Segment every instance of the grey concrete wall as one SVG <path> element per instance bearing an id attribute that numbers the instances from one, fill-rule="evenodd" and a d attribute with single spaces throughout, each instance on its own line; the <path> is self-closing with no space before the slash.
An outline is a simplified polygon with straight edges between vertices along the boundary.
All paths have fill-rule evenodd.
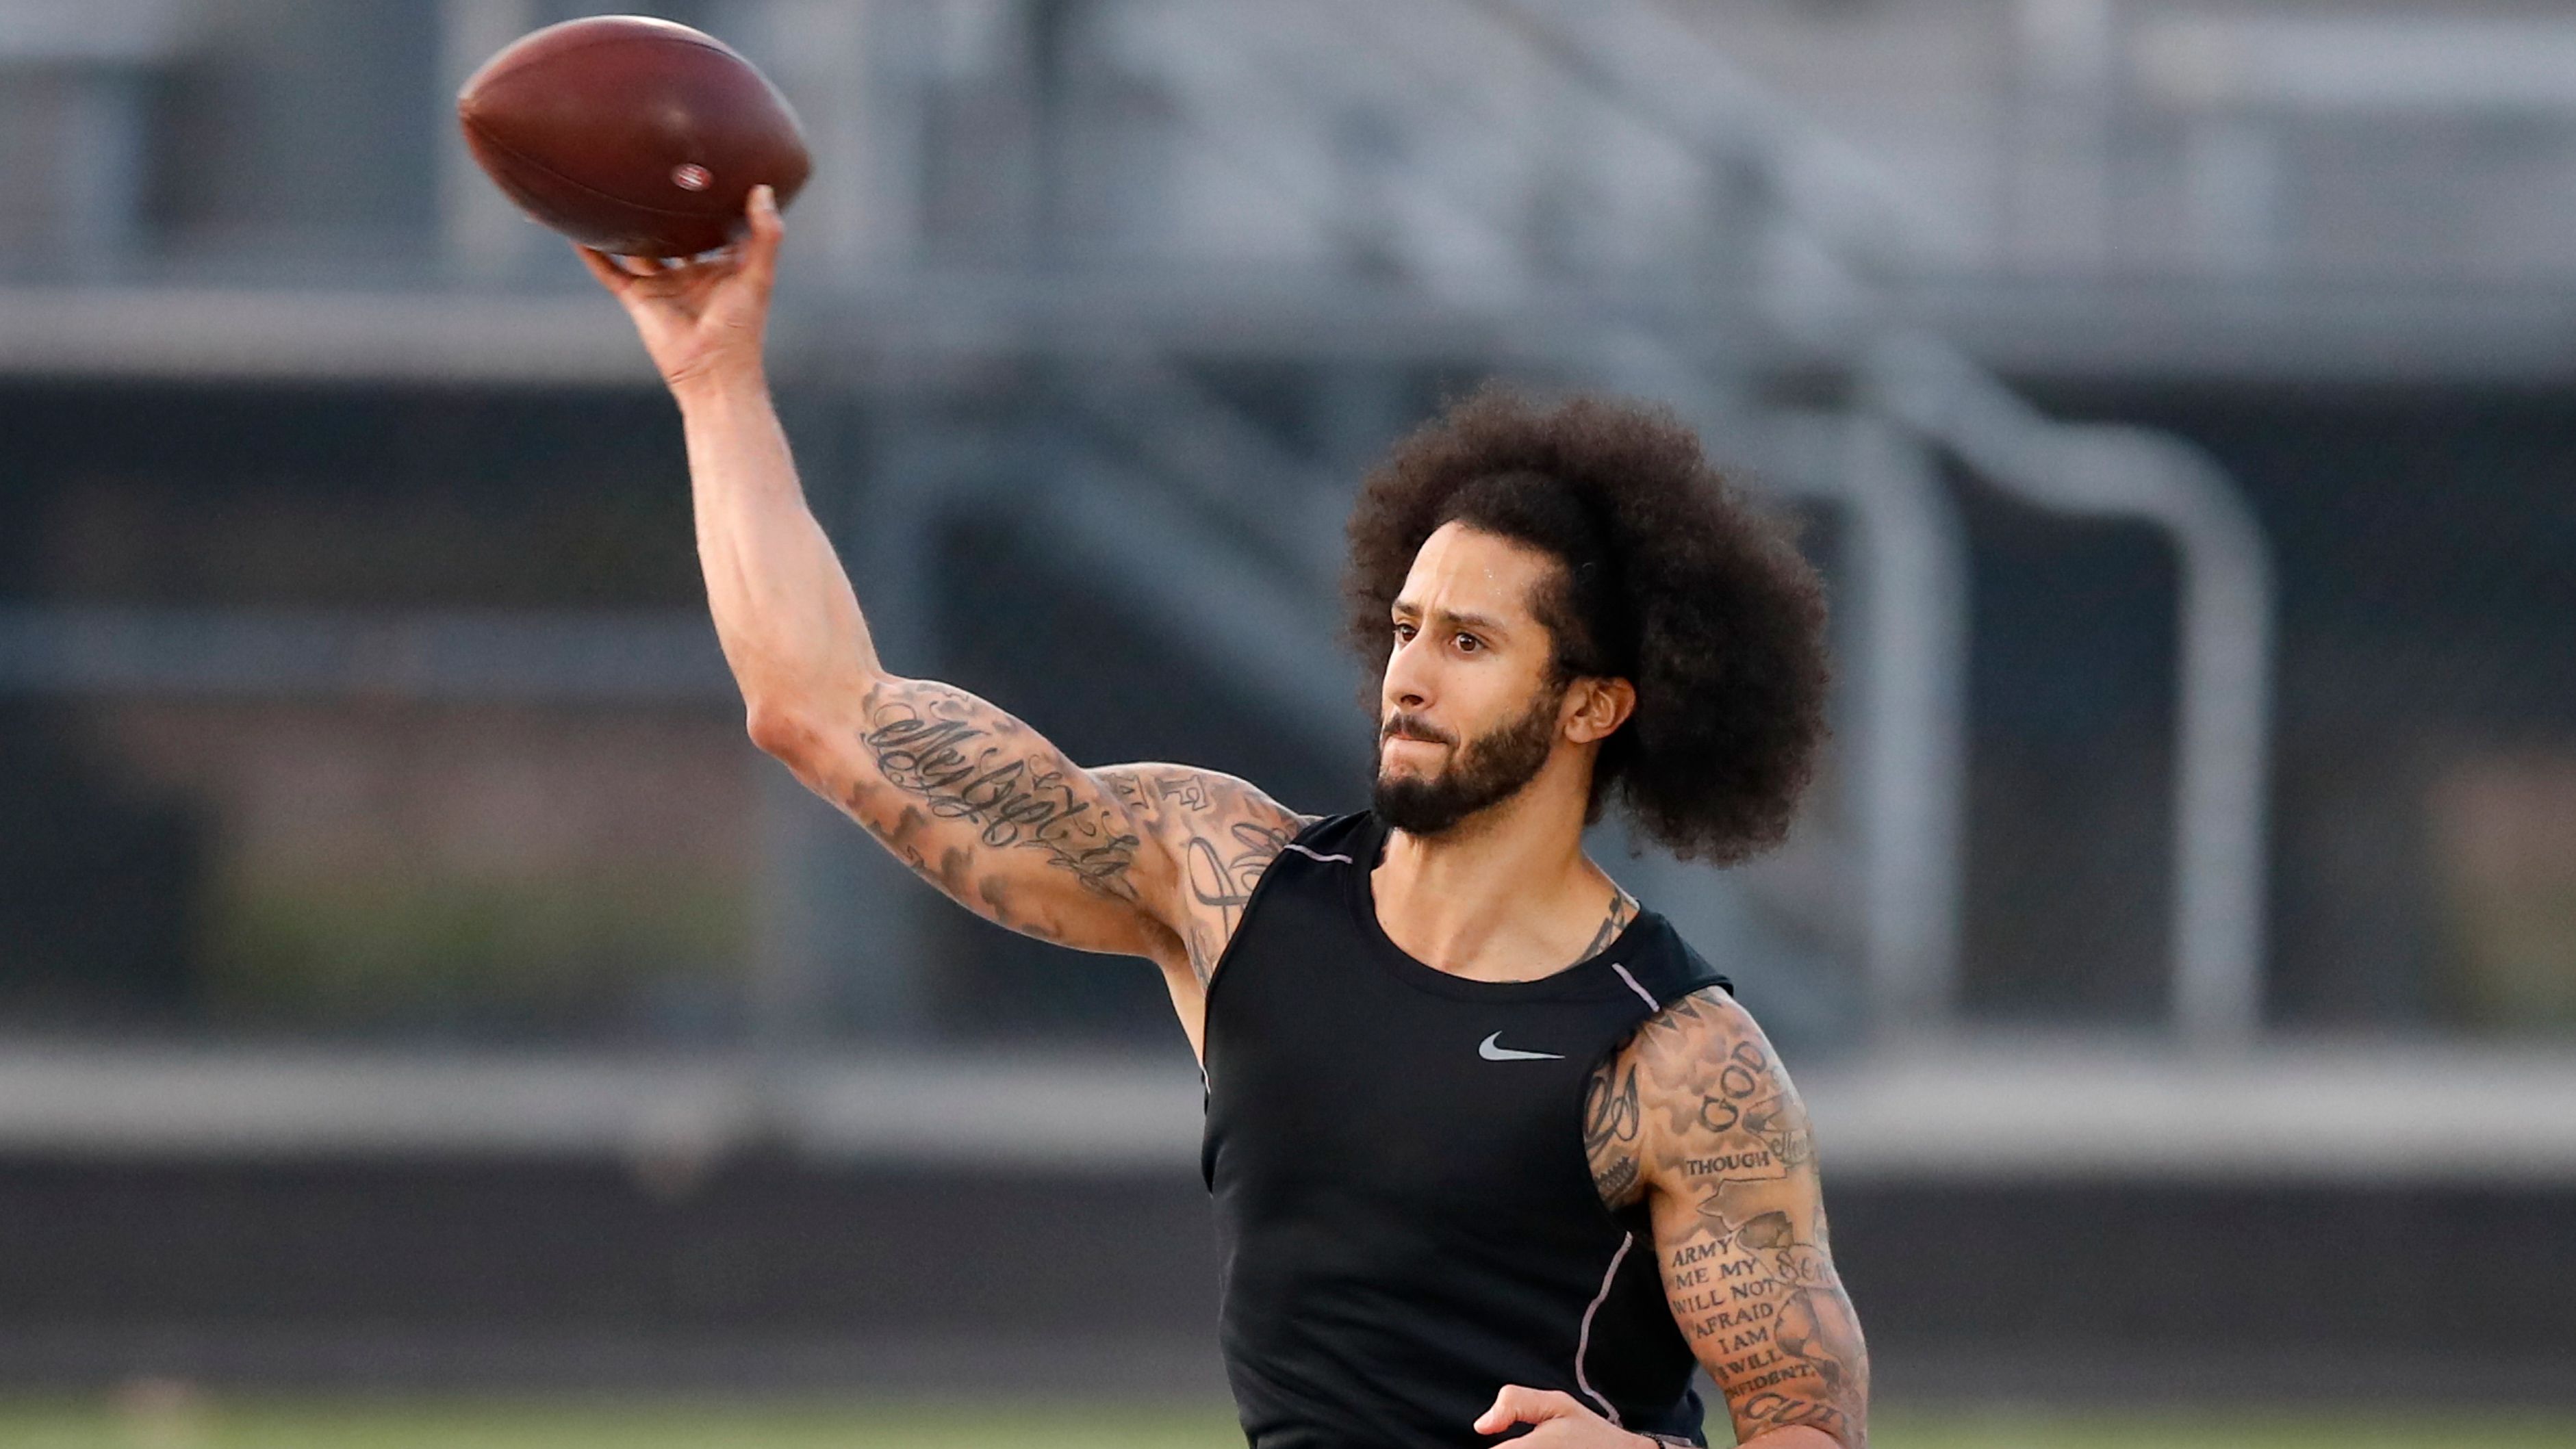
<path id="1" fill-rule="evenodd" d="M 0 1164 L 0 1384 L 63 1389 L 149 1372 L 246 1385 L 539 1387 L 585 1385 L 1222 1393 L 1212 1336 L 1217 1270 L 1204 1191 L 1188 1171 L 1010 1171 L 739 1161 L 694 1180 L 588 1160 L 69 1161 L 20 1156 Z M 1846 1180 L 1833 1191 L 1836 1251 L 1870 1334 L 1880 1394 L 1892 1400 L 2004 1394 L 2045 1399 L 2176 1397 L 2547 1401 L 2576 1393 L 2576 1188 L 2178 1185 L 2145 1180 L 2009 1185 Z"/>

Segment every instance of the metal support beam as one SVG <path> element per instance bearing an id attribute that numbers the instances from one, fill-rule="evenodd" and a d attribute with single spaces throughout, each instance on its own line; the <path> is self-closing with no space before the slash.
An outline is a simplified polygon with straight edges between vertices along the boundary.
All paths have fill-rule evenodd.
<path id="1" fill-rule="evenodd" d="M 2190 1039 L 2212 1046 L 2248 1042 L 2260 1031 L 2266 942 L 2266 831 L 2275 589 L 2269 555 L 2258 520 L 2216 465 L 2178 439 L 2137 429 L 2065 426 L 2049 421 L 1954 349 L 1926 337 L 1899 337 L 1873 350 L 1867 365 L 1874 393 L 1891 416 L 1948 448 L 1988 480 L 2018 498 L 2061 513 L 2142 521 L 2165 531 L 2180 557 L 2180 698 L 2173 881 L 2173 1001 L 2178 1024 Z"/>
<path id="2" fill-rule="evenodd" d="M 457 130 L 452 110 L 453 95 L 482 63 L 538 24 L 534 0 L 441 0 L 438 104 L 449 109 L 437 122 L 440 234 L 451 273 L 460 280 L 490 281 L 514 275 L 532 254 L 538 233 L 479 168 Z"/>
<path id="3" fill-rule="evenodd" d="M 1854 700 L 1849 745 L 1861 860 L 1861 948 L 1875 1029 L 1883 1033 L 1937 1029 L 1959 1006 L 1959 934 L 1963 898 L 1968 640 L 1967 545 L 1957 511 L 1929 456 L 1911 436 L 1877 416 L 1857 414 L 1783 414 L 1765 428 L 1762 455 L 1768 485 L 1826 499 L 1842 510 L 1850 540 L 1844 589 L 1856 644 L 1846 659 Z"/>
<path id="4" fill-rule="evenodd" d="M 367 612 L 24 606 L 0 607 L 0 692 L 246 699 L 346 696 L 399 701 L 718 705 L 735 697 L 711 628 L 700 611 L 424 611 L 390 616 Z"/>

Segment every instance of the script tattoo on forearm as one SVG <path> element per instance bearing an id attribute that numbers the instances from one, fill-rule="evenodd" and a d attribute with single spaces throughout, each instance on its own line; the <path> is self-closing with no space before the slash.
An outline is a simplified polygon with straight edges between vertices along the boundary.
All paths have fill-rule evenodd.
<path id="1" fill-rule="evenodd" d="M 1817 1428 L 1857 1448 L 1864 1444 L 1868 1361 L 1859 1327 L 1825 1248 L 1786 1213 L 1766 1211 L 1735 1225 L 1719 1215 L 1708 1229 L 1673 1247 L 1664 1263 L 1669 1296 L 1686 1335 L 1726 1392 L 1741 1439 L 1794 1424 Z"/>
<path id="2" fill-rule="evenodd" d="M 868 698 L 860 741 L 884 782 L 917 801 L 930 820 L 964 822 L 974 827 L 974 843 L 985 850 L 1031 849 L 1102 897 L 1133 903 L 1137 892 L 1131 874 L 1140 841 L 1091 780 L 1014 718 L 959 692 L 932 685 L 881 690 Z M 1002 919 L 1005 887 L 993 877 L 975 880 L 972 852 L 950 849 L 936 863 L 928 859 L 916 810 L 908 808 L 881 834 L 913 868 L 963 900 L 979 894 Z"/>
<path id="3" fill-rule="evenodd" d="M 1595 1184 L 1614 1208 L 1651 1190 L 1659 1196 L 1654 1214 L 1667 1294 L 1677 1324 L 1727 1396 L 1740 1440 L 1789 1426 L 1811 1426 L 1856 1449 L 1865 1449 L 1868 1361 L 1859 1324 L 1832 1261 L 1806 1114 L 1775 1055 L 1741 1010 L 1713 992 L 1687 997 L 1652 1019 L 1596 1076 L 1586 1118 L 1589 1149 L 1605 1101 L 1633 1100 L 1646 1120 L 1626 1158 L 1641 1170 L 1625 1179 L 1594 1153 Z"/>

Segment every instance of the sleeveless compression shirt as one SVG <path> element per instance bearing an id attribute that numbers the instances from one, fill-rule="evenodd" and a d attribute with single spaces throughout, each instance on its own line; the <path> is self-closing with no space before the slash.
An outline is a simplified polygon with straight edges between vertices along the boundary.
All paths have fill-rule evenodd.
<path id="1" fill-rule="evenodd" d="M 1311 823 L 1264 873 L 1210 984 L 1204 1039 L 1208 1102 L 1201 1164 L 1215 1204 L 1221 1244 L 1221 1348 L 1249 1443 L 1257 1449 L 1491 1445 L 1471 1427 L 1505 1383 L 1562 1390 L 1631 1431 L 1702 1444 L 1702 1404 L 1689 1385 L 1695 1363 L 1667 1307 L 1643 1207 L 1614 1214 L 1600 1202 L 1582 1143 L 1582 1108 L 1590 1074 L 1647 1017 L 1690 991 L 1728 984 L 1653 911 L 1642 911 L 1604 951 L 1543 979 L 1481 982 L 1441 972 L 1400 950 L 1378 924 L 1369 876 L 1388 838 L 1384 824 L 1365 811 Z"/>

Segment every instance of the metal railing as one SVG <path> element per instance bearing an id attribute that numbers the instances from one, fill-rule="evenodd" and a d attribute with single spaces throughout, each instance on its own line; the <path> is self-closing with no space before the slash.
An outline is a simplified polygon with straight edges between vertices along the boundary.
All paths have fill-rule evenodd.
<path id="1" fill-rule="evenodd" d="M 779 328 L 784 368 L 837 388 L 880 388 L 898 347 L 923 366 L 942 358 L 1080 358 L 1067 399 L 1124 429 L 1124 460 L 1037 449 L 978 469 L 1058 469 L 1058 482 L 1026 494 L 1058 533 L 1138 590 L 1141 613 L 1245 591 L 1244 537 L 1317 584 L 1335 556 L 1327 488 L 1278 485 L 1321 466 L 1266 446 L 1172 361 L 1235 349 L 1307 359 L 1352 354 L 1438 365 L 1468 357 L 1669 399 L 1771 486 L 1848 510 L 1857 548 L 1861 914 L 1875 1018 L 1891 1027 L 1939 1019 L 1957 1008 L 1965 720 L 1965 543 L 1933 457 L 1942 453 L 2042 506 L 2138 518 L 2164 530 L 2183 558 L 2183 702 L 2176 816 L 2174 972 L 2180 1020 L 2196 1038 L 2241 1039 L 2259 1022 L 2270 583 L 2260 535 L 2215 469 L 2173 440 L 2066 428 L 2040 417 L 1964 356 L 1899 328 L 1872 278 L 1888 269 L 1891 208 L 1863 160 L 1806 129 L 1655 1 L 1455 0 L 1440 7 L 1452 43 L 1426 47 L 1403 18 L 1342 9 L 1386 34 L 1350 75 L 1306 72 L 1277 12 L 1235 29 L 1177 15 L 1202 75 L 1174 75 L 1172 95 L 1317 152 L 1317 185 L 1281 184 L 1333 248 L 1325 263 L 1162 278 L 1137 264 L 1028 256 L 977 261 L 935 255 L 899 180 L 921 156 L 939 46 L 931 7 L 891 0 L 862 8 L 775 3 L 731 10 L 786 54 L 780 77 L 809 104 L 829 157 L 865 158 L 866 178 L 816 188 L 823 211 L 796 239 L 825 253 Z M 114 365 L 226 375 L 244 359 L 274 375 L 374 372 L 470 376 L 488 353 L 530 378 L 644 377 L 606 308 L 493 300 L 483 284 L 512 277 L 532 238 L 452 147 L 442 192 L 448 253 L 468 286 L 451 297 L 325 299 L 297 310 L 222 296 L 155 300 L 156 334 L 83 340 L 74 316 L 57 318 L 66 341 L 115 350 Z M 1573 95 L 1608 120 L 1678 149 L 1699 181 L 1698 252 L 1648 273 L 1553 250 L 1526 215 L 1393 143 L 1417 131 L 1459 146 L 1493 128 L 1483 70 L 1451 57 L 1509 55 L 1526 89 Z M 883 446 L 871 462 L 861 584 L 883 637 L 933 650 L 921 540 L 943 511 L 983 506 L 940 455 L 953 438 Z M 1343 700 L 1308 682 L 1328 666 L 1329 621 L 1284 592 L 1257 598 L 1280 658 L 1219 665 L 1305 730 L 1330 731 Z M 1832 416 L 1780 415 L 1753 402 L 1760 369 L 1788 354 L 1839 371 L 1852 386 L 1850 407 Z M 447 0 L 444 66 L 457 71 L 534 17 L 526 0 Z M 1325 102 L 1357 88 L 1372 98 L 1365 128 Z M 519 312 L 541 319 L 493 340 L 474 329 Z M 997 173 L 1038 165 L 1061 150 L 994 158 Z M 1171 123 L 1185 131 L 1207 120 L 1183 103 Z M 818 497 L 840 498 L 847 478 L 822 478 Z M 815 914 L 786 899 L 779 920 Z"/>

